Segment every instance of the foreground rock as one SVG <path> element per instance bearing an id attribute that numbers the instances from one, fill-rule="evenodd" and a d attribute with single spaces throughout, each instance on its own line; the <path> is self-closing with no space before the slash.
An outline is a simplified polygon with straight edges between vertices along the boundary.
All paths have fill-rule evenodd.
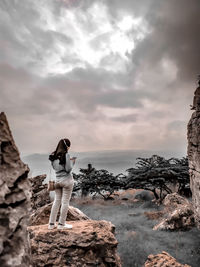
<path id="1" fill-rule="evenodd" d="M 187 148 L 189 162 L 190 174 L 190 185 L 192 193 L 193 204 L 194 208 L 194 214 L 196 223 L 198 228 L 200 228 L 200 174 L 200 98 L 197 92 L 200 92 L 200 86 L 199 86 L 196 91 L 195 97 L 194 100 L 194 109 L 197 109 L 196 110 L 192 115 L 190 120 L 188 124 L 188 130 L 187 134 L 188 142 L 188 150 Z"/>
<path id="2" fill-rule="evenodd" d="M 155 255 L 149 255 L 147 261 L 145 263 L 144 267 L 157 267 L 168 267 L 172 266 L 177 267 L 192 267 L 189 265 L 185 264 L 181 264 L 176 261 L 176 259 L 166 252 L 164 250 L 162 253 Z"/>
<path id="3" fill-rule="evenodd" d="M 74 228 L 67 230 L 59 230 L 55 229 L 51 230 L 47 230 L 47 225 L 33 226 L 27 227 L 30 234 L 31 249 L 34 266 L 49 266 L 76 267 L 97 266 L 101 267 L 108 266 L 121 266 L 120 259 L 116 251 L 118 243 L 114 235 L 115 229 L 114 225 L 112 223 L 102 220 L 100 221 L 90 220 L 84 221 L 70 221 Z"/>
<path id="4" fill-rule="evenodd" d="M 32 210 L 36 210 L 41 207 L 51 202 L 50 200 L 50 196 L 48 191 L 47 190 L 48 185 L 47 184 L 43 184 L 43 182 L 46 178 L 46 174 L 42 175 L 39 175 L 35 177 L 29 179 L 31 183 L 32 192 L 31 203 Z"/>
<path id="5" fill-rule="evenodd" d="M 10 267 L 9 266 L 21 267 L 30 266 L 30 260 L 27 235 L 27 215 L 30 210 L 30 199 L 31 195 L 30 184 L 27 177 L 29 170 L 28 165 L 26 165 L 21 161 L 19 153 L 12 136 L 5 113 L 1 112 L 0 115 L 0 223 L 0 266 Z"/>
<path id="6" fill-rule="evenodd" d="M 50 203 L 38 209 L 34 212 L 31 215 L 29 225 L 38 225 L 47 224 L 49 220 L 50 213 L 51 211 L 52 203 Z M 89 217 L 82 212 L 77 208 L 70 206 L 69 207 L 67 215 L 67 220 L 73 221 L 82 220 L 86 220 L 90 219 Z M 58 215 L 59 217 L 59 212 Z"/>
<path id="7" fill-rule="evenodd" d="M 163 212 L 167 217 L 162 219 L 160 223 L 155 226 L 154 226 L 153 230 L 187 230 L 194 226 L 195 225 L 194 220 L 194 214 L 192 204 L 185 198 L 181 196 L 176 193 L 171 194 L 167 195 L 163 203 L 165 205 L 164 212 Z"/>

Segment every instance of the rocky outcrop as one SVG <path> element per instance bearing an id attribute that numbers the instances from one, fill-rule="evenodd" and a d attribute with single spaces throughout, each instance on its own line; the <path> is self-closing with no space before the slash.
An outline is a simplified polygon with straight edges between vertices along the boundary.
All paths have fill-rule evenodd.
<path id="1" fill-rule="evenodd" d="M 51 202 L 50 199 L 49 191 L 47 189 L 48 185 L 47 184 L 43 184 L 43 182 L 46 178 L 46 174 L 42 175 L 39 175 L 35 177 L 29 179 L 31 183 L 32 192 L 31 203 L 32 210 L 36 210 L 41 207 Z"/>
<path id="2" fill-rule="evenodd" d="M 21 161 L 19 152 L 15 144 L 5 113 L 3 111 L 0 115 L 0 266 L 13 267 L 21 267 L 30 266 L 30 260 L 28 243 L 27 226 L 28 220 L 27 215 L 30 210 L 30 196 L 31 198 L 30 184 L 27 177 L 29 170 L 28 166 Z"/>
<path id="3" fill-rule="evenodd" d="M 73 225 L 73 228 L 68 230 L 56 230 L 58 229 L 48 230 L 47 225 L 33 226 L 27 227 L 30 234 L 30 238 L 32 254 L 34 265 L 34 267 L 50 266 L 75 267 L 99 266 L 103 267 L 112 266 L 114 267 L 121 266 L 120 259 L 116 251 L 118 243 L 114 235 L 115 229 L 114 225 L 110 222 L 103 220 L 99 221 L 91 220 L 87 220 L 83 221 L 70 221 L 69 223 Z"/>
<path id="4" fill-rule="evenodd" d="M 162 219 L 160 223 L 155 226 L 154 226 L 153 230 L 185 230 L 189 229 L 194 226 L 194 215 L 192 203 L 191 203 L 185 198 L 181 196 L 176 193 L 172 193 L 172 194 L 167 195 L 163 203 L 165 206 L 163 213 L 163 214 L 167 215 Z"/>
<path id="5" fill-rule="evenodd" d="M 47 224 L 49 220 L 50 213 L 51 211 L 52 203 L 50 203 L 38 209 L 34 212 L 31 214 L 30 223 L 28 224 L 32 225 L 36 225 Z M 89 217 L 82 212 L 77 208 L 70 206 L 69 207 L 67 215 L 67 220 L 73 221 L 80 220 L 86 220 L 90 219 Z M 58 212 L 58 216 L 60 215 Z"/>
<path id="6" fill-rule="evenodd" d="M 200 87 L 198 87 L 195 93 L 196 93 L 194 99 L 193 103 L 193 107 L 196 111 L 192 114 L 191 118 L 188 124 L 188 130 L 187 134 L 188 142 L 188 150 L 187 148 L 189 162 L 190 176 L 190 185 L 192 193 L 193 204 L 194 208 L 195 219 L 197 227 L 200 229 L 200 103 L 199 99 L 200 99 L 198 92 L 200 91 Z"/>
<path id="7" fill-rule="evenodd" d="M 192 206 L 180 206 L 172 212 L 167 215 L 167 218 L 163 219 L 160 223 L 155 226 L 154 226 L 153 230 L 187 230 L 194 226 L 194 219 L 193 215 Z"/>
<path id="8" fill-rule="evenodd" d="M 171 209 L 177 208 L 178 206 L 182 205 L 184 206 L 189 205 L 191 204 L 189 200 L 184 197 L 183 197 L 177 193 L 171 193 L 173 194 L 168 194 L 165 198 L 164 197 L 163 204 L 168 210 Z"/>
<path id="9" fill-rule="evenodd" d="M 155 255 L 152 254 L 148 256 L 148 258 L 144 265 L 144 267 L 160 267 L 158 266 L 167 267 L 173 266 L 176 267 L 192 267 L 189 265 L 185 264 L 181 264 L 176 261 L 176 259 L 166 252 L 164 251 L 162 251 L 162 253 Z"/>

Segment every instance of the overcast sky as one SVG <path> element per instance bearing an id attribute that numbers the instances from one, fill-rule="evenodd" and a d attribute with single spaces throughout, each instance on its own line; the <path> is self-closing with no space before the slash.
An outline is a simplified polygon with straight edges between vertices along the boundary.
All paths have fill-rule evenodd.
<path id="1" fill-rule="evenodd" d="M 6 113 L 15 141 L 21 153 L 47 153 L 54 150 L 60 138 L 69 138 L 72 143 L 71 150 L 76 151 L 83 151 L 117 149 L 171 150 L 186 151 L 187 141 L 187 123 L 192 113 L 189 106 L 192 102 L 193 92 L 197 86 L 196 78 L 200 71 L 200 18 L 200 0 L 194 0 L 100 0 L 0 0 L 0 110 Z"/>

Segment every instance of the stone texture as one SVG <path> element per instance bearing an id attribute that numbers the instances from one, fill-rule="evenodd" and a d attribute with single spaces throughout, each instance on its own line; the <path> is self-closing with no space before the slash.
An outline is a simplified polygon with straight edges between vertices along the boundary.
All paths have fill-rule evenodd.
<path id="1" fill-rule="evenodd" d="M 84 221 L 70 221 L 69 223 L 73 225 L 73 229 L 63 230 L 52 229 L 54 230 L 48 230 L 47 225 L 31 226 L 28 229 L 30 236 L 31 248 L 34 267 L 50 266 L 75 267 L 97 266 L 101 267 L 112 266 L 112 267 L 121 266 L 120 259 L 116 251 L 118 243 L 114 235 L 115 229 L 113 224 L 104 220 L 99 221 L 91 220 L 86 220 Z"/>
<path id="2" fill-rule="evenodd" d="M 198 111 L 200 111 L 200 80 L 198 83 L 199 85 L 196 89 L 194 93 L 193 104 L 192 109 Z"/>
<path id="3" fill-rule="evenodd" d="M 153 230 L 187 230 L 194 226 L 194 215 L 192 203 L 190 202 L 185 198 L 176 193 L 172 193 L 172 194 L 167 195 L 164 200 L 163 203 L 165 206 L 164 210 L 162 211 L 165 216 L 166 217 L 161 220 L 161 222 L 154 226 Z"/>
<path id="4" fill-rule="evenodd" d="M 169 266 L 178 267 L 192 267 L 189 265 L 185 264 L 181 264 L 176 261 L 176 259 L 166 252 L 164 251 L 162 251 L 162 253 L 155 255 L 152 254 L 148 256 L 148 258 L 144 265 L 144 267 L 171 267 Z"/>
<path id="5" fill-rule="evenodd" d="M 17 267 L 18 266 L 22 267 L 26 266 L 30 266 L 29 247 L 27 236 L 27 228 L 28 218 L 27 216 L 30 211 L 30 201 L 31 193 L 29 180 L 27 178 L 29 170 L 28 166 L 21 161 L 19 151 L 15 144 L 5 113 L 3 111 L 0 115 L 0 266 L 4 266 L 6 267 L 13 266 Z"/>
<path id="6" fill-rule="evenodd" d="M 194 218 L 193 214 L 192 205 L 185 206 L 181 205 L 178 207 L 172 212 L 167 215 L 167 218 L 163 219 L 160 223 L 155 226 L 154 226 L 153 230 L 187 230 L 191 228 L 195 225 L 194 222 Z"/>
<path id="7" fill-rule="evenodd" d="M 182 196 L 177 193 L 171 193 L 173 194 L 169 194 L 164 198 L 163 203 L 163 205 L 169 209 L 172 208 L 172 209 L 176 208 L 180 205 L 186 206 L 184 205 L 190 205 L 190 204 L 189 200 Z"/>
<path id="8" fill-rule="evenodd" d="M 34 212 L 31 215 L 29 224 L 32 225 L 36 225 L 47 224 L 49 220 L 50 213 L 51 211 L 52 203 L 50 203 L 38 209 Z M 69 208 L 67 216 L 67 220 L 73 221 L 80 220 L 86 220 L 90 219 L 90 218 L 77 208 L 73 207 L 74 206 L 69 206 Z M 59 212 L 58 215 L 59 217 Z"/>
<path id="9" fill-rule="evenodd" d="M 150 201 L 154 199 L 154 196 L 152 192 L 145 190 L 143 190 L 139 192 L 136 192 L 135 197 L 135 199 L 137 199 L 141 201 Z"/>
<path id="10" fill-rule="evenodd" d="M 197 108 L 196 106 L 196 111 L 192 114 L 191 118 L 188 124 L 188 130 L 187 134 L 188 142 L 188 150 L 187 148 L 189 163 L 190 181 L 190 185 L 192 193 L 192 197 L 194 209 L 195 219 L 197 227 L 200 229 L 200 113 L 199 104 Z"/>
<path id="11" fill-rule="evenodd" d="M 32 193 L 31 202 L 31 206 L 33 211 L 36 210 L 41 207 L 51 202 L 49 193 L 47 189 L 48 185 L 47 184 L 43 184 L 43 182 L 46 178 L 46 174 L 42 175 L 39 175 L 35 177 L 29 179 L 31 183 Z"/>

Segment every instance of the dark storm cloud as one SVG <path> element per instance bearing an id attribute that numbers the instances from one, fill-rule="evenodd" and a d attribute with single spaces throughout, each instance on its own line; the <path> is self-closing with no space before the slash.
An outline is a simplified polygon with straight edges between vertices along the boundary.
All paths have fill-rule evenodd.
<path id="1" fill-rule="evenodd" d="M 197 0 L 186 1 L 188 0 L 179 0 L 175 1 L 169 0 L 167 1 L 151 1 L 154 2 L 154 9 L 149 10 L 145 15 L 145 19 L 147 20 L 151 30 L 151 33 L 138 45 L 133 53 L 133 63 L 136 68 L 142 65 L 148 65 L 150 68 L 159 62 L 163 58 L 169 58 L 177 64 L 179 79 L 186 81 L 194 81 L 197 75 L 200 71 L 200 52 L 199 54 L 200 38 L 199 32 L 200 24 L 199 14 L 200 10 L 200 2 Z M 157 6 L 155 4 L 160 2 Z"/>
<path id="2" fill-rule="evenodd" d="M 77 81 L 72 73 L 74 79 L 70 79 L 64 75 L 48 78 L 40 78 L 20 68 L 13 68 L 12 66 L 5 64 L 1 64 L 0 67 L 1 96 L 0 100 L 1 108 L 7 110 L 9 108 L 15 110 L 15 114 L 21 115 L 26 114 L 26 116 L 33 114 L 38 115 L 53 114 L 57 113 L 58 118 L 61 111 L 67 110 L 69 106 L 73 107 L 77 111 L 79 110 L 92 118 L 93 114 L 90 111 L 95 111 L 98 105 L 110 107 L 141 107 L 140 99 L 135 97 L 134 93 L 130 89 L 127 93 L 127 90 L 123 91 L 117 90 L 111 87 L 104 91 L 105 82 L 102 78 L 102 83 L 101 85 L 100 80 L 87 82 L 89 81 L 80 77 Z M 97 118 L 95 114 L 95 119 L 100 119 L 105 118 L 104 114 Z M 75 116 L 68 112 L 67 114 L 72 117 Z"/>
<path id="3" fill-rule="evenodd" d="M 137 91 L 133 88 L 129 89 L 127 85 L 131 86 L 131 81 L 126 80 L 126 76 L 121 74 L 115 75 L 117 74 L 110 73 L 102 69 L 96 69 L 89 67 L 86 69 L 75 69 L 66 76 L 65 74 L 47 78 L 43 80 L 41 87 L 43 87 L 43 94 L 50 95 L 48 94 L 62 95 L 67 103 L 73 103 L 77 108 L 86 113 L 93 111 L 100 105 L 101 106 L 117 108 L 143 108 L 142 99 L 149 99 L 154 102 L 159 102 L 171 101 L 171 98 L 167 99 L 165 92 L 157 97 L 157 90 L 153 91 L 154 90 L 150 91 L 148 86 L 143 88 Z M 38 95 L 40 95 L 41 88 L 38 88 L 38 93 L 34 95 L 36 96 L 35 102 L 37 101 Z M 118 89 L 115 88 L 116 85 Z"/>
<path id="4" fill-rule="evenodd" d="M 178 66 L 180 78 L 193 80 L 200 71 L 200 52 L 199 54 L 200 38 L 199 32 L 200 24 L 199 14 L 200 10 L 200 4 L 199 0 L 190 0 L 192 1 L 184 0 L 144 0 L 140 1 L 132 0 L 123 1 L 117 0 L 112 0 L 108 1 L 104 1 L 108 6 L 111 14 L 117 16 L 119 10 L 122 10 L 137 17 L 143 17 L 147 22 L 151 31 L 151 32 L 137 47 L 133 54 L 133 63 L 137 66 L 141 64 L 147 64 L 151 66 L 159 61 L 164 57 L 169 57 L 176 62 Z"/>
<path id="5" fill-rule="evenodd" d="M 70 76 L 61 75 L 54 77 L 44 79 L 42 85 L 40 86 L 44 89 L 38 88 L 36 94 L 34 93 L 33 97 L 33 101 L 37 102 L 38 97 L 39 99 L 42 93 L 44 98 L 49 95 L 62 95 L 63 100 L 67 103 L 73 103 L 77 108 L 86 113 L 90 113 L 90 112 L 95 110 L 99 105 L 103 106 L 120 108 L 135 107 L 142 107 L 141 101 L 142 97 L 146 97 L 146 92 L 141 91 L 136 95 L 133 90 L 127 89 L 122 90 L 118 90 L 113 88 L 112 83 L 106 80 L 107 75 L 104 76 L 102 72 L 100 76 L 98 74 L 98 70 L 96 70 L 96 75 L 91 80 L 85 79 L 83 74 L 84 70 L 81 71 L 82 75 L 76 80 L 73 70 Z M 88 70 L 86 70 L 86 77 L 88 74 Z M 74 79 L 69 79 L 71 75 Z M 92 76 L 90 72 L 91 78 Z"/>

